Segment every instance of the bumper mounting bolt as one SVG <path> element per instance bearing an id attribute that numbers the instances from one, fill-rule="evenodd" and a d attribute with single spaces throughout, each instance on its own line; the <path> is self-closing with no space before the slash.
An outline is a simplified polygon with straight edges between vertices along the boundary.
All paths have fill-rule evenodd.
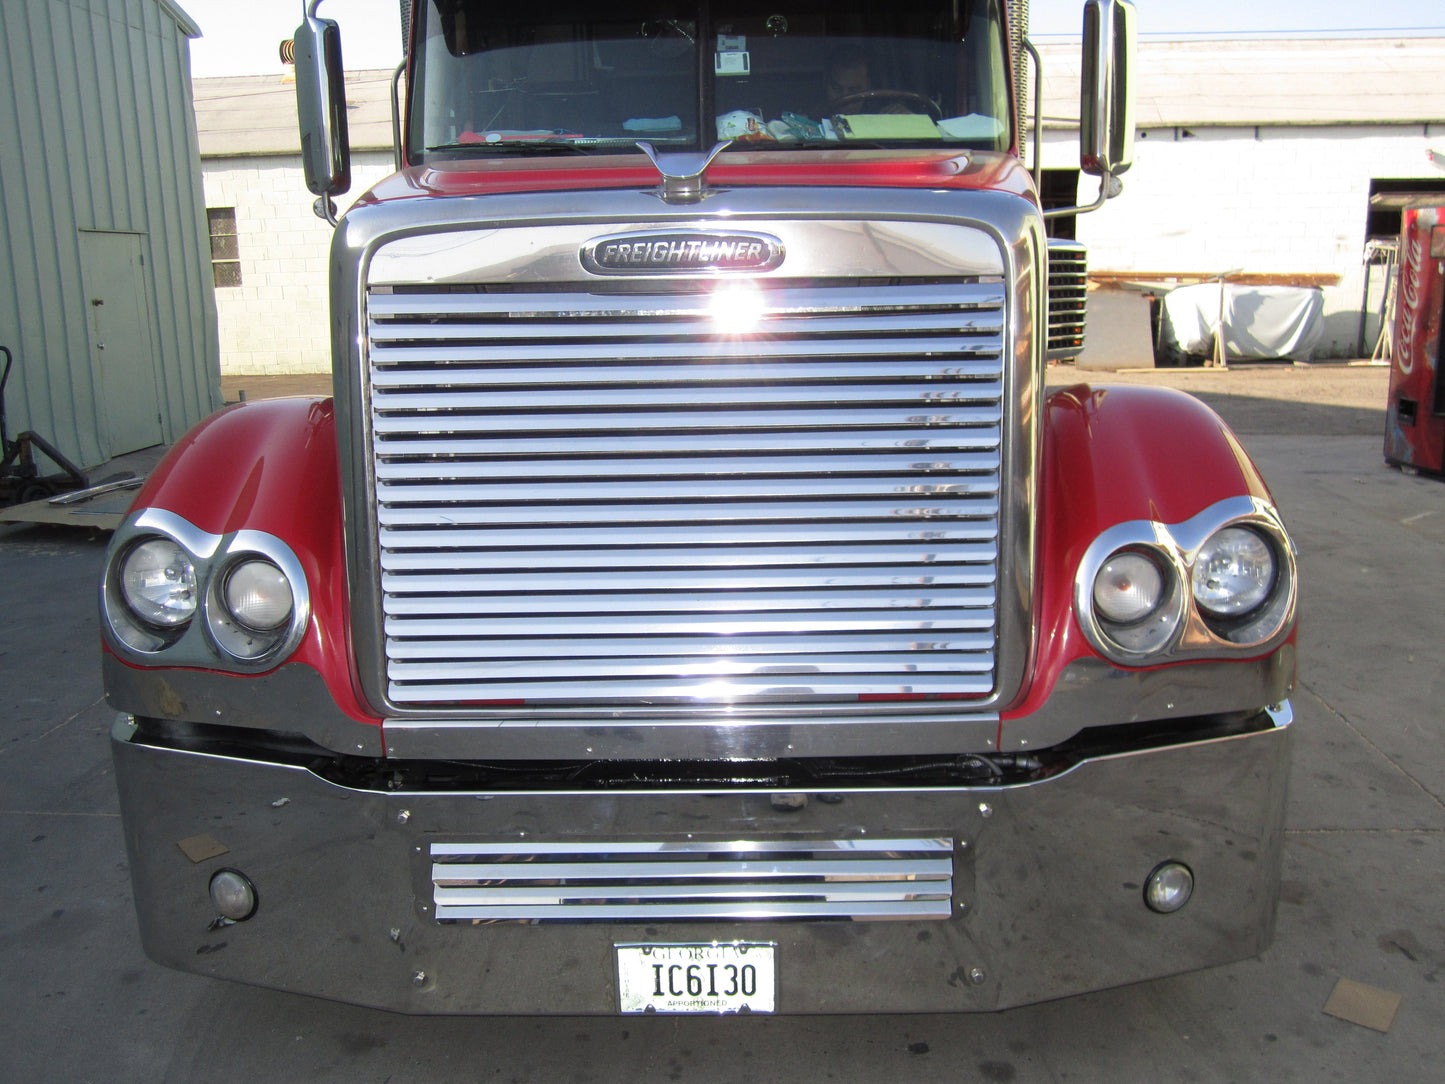
<path id="1" fill-rule="evenodd" d="M 403 824 L 407 823 L 411 815 L 409 810 L 403 809 L 396 814 L 396 820 L 398 824 Z"/>
<path id="2" fill-rule="evenodd" d="M 424 985 L 427 979 L 427 974 L 423 971 L 417 971 L 413 973 L 411 981 L 413 985 L 418 986 Z"/>
<path id="3" fill-rule="evenodd" d="M 981 817 L 985 819 L 991 818 L 994 812 L 993 807 L 988 803 L 980 803 L 978 807 L 978 811 Z"/>
<path id="4" fill-rule="evenodd" d="M 976 967 L 969 970 L 968 977 L 970 983 L 976 986 L 981 984 L 985 981 L 986 977 L 985 973 L 979 968 Z"/>

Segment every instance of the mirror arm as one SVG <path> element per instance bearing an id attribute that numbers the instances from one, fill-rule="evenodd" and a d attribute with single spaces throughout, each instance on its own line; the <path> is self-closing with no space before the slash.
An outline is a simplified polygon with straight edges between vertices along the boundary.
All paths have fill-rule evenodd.
<path id="1" fill-rule="evenodd" d="M 1091 203 L 1084 205 L 1049 209 L 1042 212 L 1044 219 L 1051 219 L 1071 215 L 1087 213 L 1100 209 L 1106 202 L 1120 194 L 1123 188 L 1122 181 L 1114 174 L 1106 174 L 1100 177 L 1100 189 L 1098 197 Z"/>
<path id="2" fill-rule="evenodd" d="M 315 215 L 327 222 L 334 228 L 338 225 L 337 204 L 328 196 L 322 196 L 314 201 L 312 210 Z"/>
<path id="3" fill-rule="evenodd" d="M 407 65 L 407 58 L 404 57 L 394 71 L 391 82 L 391 111 L 394 157 L 394 168 L 399 172 L 403 167 L 402 126 L 401 122 L 400 83 Z"/>
<path id="4" fill-rule="evenodd" d="M 1030 170 L 1037 190 L 1042 191 L 1042 142 L 1043 120 L 1042 71 L 1041 56 L 1029 38 L 1023 37 L 1022 46 L 1033 60 L 1034 77 L 1030 84 L 1034 89 L 1033 160 Z"/>

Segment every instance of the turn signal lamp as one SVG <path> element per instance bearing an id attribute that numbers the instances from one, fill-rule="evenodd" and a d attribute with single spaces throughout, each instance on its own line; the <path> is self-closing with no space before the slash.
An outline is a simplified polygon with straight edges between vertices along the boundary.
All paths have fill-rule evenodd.
<path id="1" fill-rule="evenodd" d="M 1093 594 L 1095 607 L 1105 619 L 1123 625 L 1129 625 L 1146 618 L 1158 608 L 1163 596 L 1165 582 L 1158 565 L 1144 554 L 1136 552 L 1122 552 L 1114 555 L 1104 564 L 1095 580 Z"/>
<path id="2" fill-rule="evenodd" d="M 236 565 L 227 577 L 225 591 L 226 607 L 238 623 L 252 630 L 269 631 L 277 629 L 290 620 L 294 604 L 292 590 L 285 574 L 275 564 L 265 560 L 247 560 Z"/>

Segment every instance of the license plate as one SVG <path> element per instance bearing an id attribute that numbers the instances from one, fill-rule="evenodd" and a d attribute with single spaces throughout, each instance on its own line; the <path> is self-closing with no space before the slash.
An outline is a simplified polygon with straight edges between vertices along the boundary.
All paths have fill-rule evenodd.
<path id="1" fill-rule="evenodd" d="M 728 1013 L 744 1011 L 766 1013 L 775 1012 L 775 947 L 774 943 L 717 942 L 698 944 L 616 944 L 620 1013 Z"/>

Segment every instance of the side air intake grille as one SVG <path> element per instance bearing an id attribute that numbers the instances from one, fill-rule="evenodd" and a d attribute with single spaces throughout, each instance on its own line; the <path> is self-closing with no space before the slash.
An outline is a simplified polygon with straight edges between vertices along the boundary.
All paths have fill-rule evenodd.
<path id="1" fill-rule="evenodd" d="M 1076 359 L 1082 352 L 1084 347 L 1087 300 L 1087 251 L 1085 246 L 1073 240 L 1053 238 L 1048 241 L 1049 272 L 1048 277 L 1048 325 L 1047 358 L 1051 361 Z"/>
<path id="2" fill-rule="evenodd" d="M 435 916 L 441 922 L 516 921 L 674 921 L 768 919 L 949 919 L 953 888 L 952 839 L 943 838 L 789 842 L 661 843 L 657 842 L 541 844 L 432 843 L 430 850 Z"/>
<path id="3" fill-rule="evenodd" d="M 915 280 L 865 282 L 769 281 L 762 287 L 692 281 L 655 286 L 372 289 L 367 302 L 375 510 L 391 704 L 420 711 L 448 704 L 666 704 L 686 706 L 850 702 L 878 698 L 983 698 L 994 690 L 1005 290 L 998 282 Z"/>

